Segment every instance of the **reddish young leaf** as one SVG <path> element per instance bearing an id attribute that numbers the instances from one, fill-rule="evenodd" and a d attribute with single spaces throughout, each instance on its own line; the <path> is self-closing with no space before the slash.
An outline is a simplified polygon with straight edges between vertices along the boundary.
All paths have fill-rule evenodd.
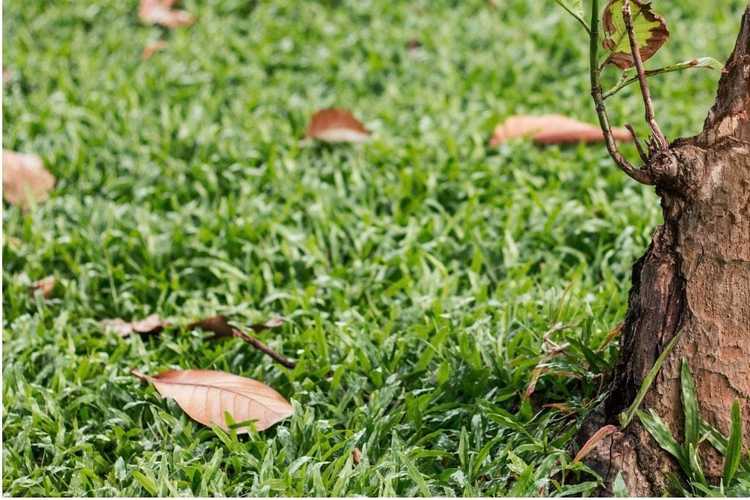
<path id="1" fill-rule="evenodd" d="M 331 108 L 316 112 L 312 117 L 307 130 L 307 137 L 330 143 L 349 142 L 365 142 L 369 137 L 370 133 L 359 120 L 356 119 L 348 110 L 335 108 Z"/>
<path id="2" fill-rule="evenodd" d="M 19 153 L 3 150 L 3 197 L 10 203 L 23 208 L 29 208 L 33 203 L 45 200 L 54 186 L 56 178 L 46 170 L 40 157 L 35 155 Z"/>
<path id="3" fill-rule="evenodd" d="M 236 423 L 254 421 L 256 430 L 262 431 L 293 414 L 293 408 L 288 401 L 272 388 L 255 380 L 219 371 L 205 370 L 169 370 L 152 377 L 133 370 L 133 374 L 139 378 L 153 383 L 159 393 L 165 397 L 173 398 L 182 409 L 193 419 L 205 425 L 216 425 L 225 430 L 229 430 L 226 422 L 225 413 L 229 414 Z M 249 432 L 245 427 L 239 427 L 236 432 L 241 433 Z"/>
<path id="4" fill-rule="evenodd" d="M 155 313 L 143 319 L 129 322 L 123 320 L 119 318 L 103 320 L 101 324 L 106 329 L 112 330 L 122 337 L 126 337 L 133 333 L 142 334 L 155 334 L 160 332 L 171 324 L 163 320 Z"/>
<path id="5" fill-rule="evenodd" d="M 573 460 L 574 463 L 579 462 L 589 454 L 595 447 L 601 441 L 618 430 L 617 426 L 613 425 L 606 425 L 593 434 L 585 444 L 581 448 Z"/>
<path id="6" fill-rule="evenodd" d="M 141 0 L 138 13 L 142 22 L 149 24 L 158 24 L 170 28 L 174 28 L 188 26 L 195 22 L 195 17 L 187 11 L 181 10 L 173 10 L 172 7 L 176 0 Z"/>
<path id="7" fill-rule="evenodd" d="M 162 40 L 159 40 L 152 42 L 145 46 L 142 53 L 142 59 L 147 60 L 151 58 L 156 52 L 166 48 L 168 45 L 166 41 Z"/>
<path id="8" fill-rule="evenodd" d="M 53 276 L 48 276 L 44 278 L 33 283 L 30 288 L 32 293 L 39 293 L 45 298 L 50 298 L 54 290 L 56 283 L 56 278 Z"/>
<path id="9" fill-rule="evenodd" d="M 496 127 L 490 142 L 490 146 L 496 146 L 514 138 L 525 137 L 530 137 L 537 143 L 546 145 L 559 144 L 573 144 L 581 142 L 604 142 L 604 135 L 599 127 L 560 115 L 519 115 L 511 117 Z M 616 140 L 623 141 L 632 141 L 632 135 L 626 129 L 616 128 L 612 131 Z"/>

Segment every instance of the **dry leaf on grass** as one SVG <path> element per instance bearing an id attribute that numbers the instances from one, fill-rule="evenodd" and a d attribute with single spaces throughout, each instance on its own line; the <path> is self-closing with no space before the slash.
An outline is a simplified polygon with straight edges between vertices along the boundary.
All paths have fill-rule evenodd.
<path id="1" fill-rule="evenodd" d="M 599 127 L 560 115 L 552 114 L 535 116 L 531 115 L 519 115 L 511 117 L 495 128 L 489 144 L 493 147 L 515 138 L 530 137 L 537 143 L 546 145 L 559 144 L 573 144 L 581 142 L 600 142 L 604 141 L 603 133 Z M 616 127 L 612 132 L 616 140 L 623 141 L 632 141 L 632 136 L 628 130 Z"/>
<path id="2" fill-rule="evenodd" d="M 155 334 L 160 332 L 171 324 L 163 320 L 155 313 L 143 319 L 128 322 L 119 318 L 103 320 L 101 324 L 106 329 L 112 330 L 122 337 L 126 337 L 133 333 L 142 334 Z"/>
<path id="3" fill-rule="evenodd" d="M 355 447 L 352 452 L 352 457 L 354 465 L 355 464 L 359 464 L 361 461 L 361 450 L 357 447 Z"/>
<path id="4" fill-rule="evenodd" d="M 142 59 L 147 60 L 151 58 L 157 51 L 164 49 L 168 46 L 167 42 L 163 40 L 159 40 L 152 42 L 145 46 L 142 53 Z"/>
<path id="5" fill-rule="evenodd" d="M 45 298 L 50 298 L 54 290 L 56 283 L 56 278 L 53 276 L 48 276 L 31 284 L 30 289 L 33 294 L 39 293 Z"/>
<path id="6" fill-rule="evenodd" d="M 139 378 L 153 383 L 159 393 L 165 397 L 173 398 L 182 409 L 193 419 L 205 425 L 216 425 L 225 430 L 229 430 L 225 417 L 225 412 L 229 414 L 236 423 L 254 421 L 256 430 L 262 431 L 293 414 L 293 408 L 287 400 L 272 388 L 255 380 L 219 371 L 205 370 L 170 370 L 152 377 L 133 370 L 133 374 Z M 239 427 L 237 433 L 248 433 L 246 428 Z"/>
<path id="7" fill-rule="evenodd" d="M 325 142 L 334 143 L 348 142 L 357 143 L 366 141 L 369 137 L 370 133 L 359 120 L 356 119 L 348 110 L 337 108 L 331 108 L 318 111 L 312 116 L 305 136 Z"/>
<path id="8" fill-rule="evenodd" d="M 190 323 L 185 329 L 192 330 L 198 328 L 211 332 L 214 334 L 211 338 L 217 338 L 238 336 L 235 332 L 237 329 L 230 325 L 226 316 L 220 315 L 216 315 Z M 257 333 L 262 331 L 279 327 L 284 324 L 284 319 L 276 317 L 264 322 L 250 325 L 250 329 Z"/>
<path id="9" fill-rule="evenodd" d="M 572 463 L 580 462 L 584 458 L 595 448 L 597 444 L 605 438 L 618 430 L 617 426 L 613 425 L 606 425 L 593 434 L 585 444 L 581 448 L 575 457 Z"/>
<path id="10" fill-rule="evenodd" d="M 195 22 L 195 16 L 184 10 L 172 10 L 175 0 L 141 0 L 139 7 L 138 14 L 140 18 L 144 23 L 151 24 L 158 24 L 170 28 L 174 28 L 188 26 Z"/>
<path id="11" fill-rule="evenodd" d="M 40 157 L 36 155 L 19 153 L 3 150 L 3 197 L 10 203 L 23 208 L 29 208 L 33 203 L 45 200 L 54 186 L 56 178 L 46 170 Z"/>

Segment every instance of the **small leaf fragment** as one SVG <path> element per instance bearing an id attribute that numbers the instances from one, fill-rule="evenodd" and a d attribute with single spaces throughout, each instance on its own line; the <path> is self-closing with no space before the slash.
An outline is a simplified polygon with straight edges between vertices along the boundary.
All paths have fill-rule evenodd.
<path id="1" fill-rule="evenodd" d="M 191 25 L 195 22 L 195 16 L 184 10 L 174 10 L 172 7 L 176 0 L 141 0 L 139 7 L 138 14 L 142 22 L 149 24 L 158 24 L 170 28 L 184 27 Z"/>
<path id="2" fill-rule="evenodd" d="M 155 334 L 160 332 L 166 327 L 171 326 L 170 323 L 163 320 L 156 314 L 152 314 L 143 319 L 128 322 L 119 318 L 103 320 L 101 323 L 104 328 L 113 331 L 122 337 L 126 337 L 133 333 L 142 334 Z"/>
<path id="3" fill-rule="evenodd" d="M 293 408 L 289 402 L 275 390 L 259 381 L 223 372 L 210 370 L 169 370 L 154 376 L 148 376 L 134 370 L 132 373 L 143 380 L 153 383 L 157 390 L 162 396 L 174 399 L 181 408 L 192 418 L 198 422 L 208 426 L 215 425 L 226 431 L 230 430 L 224 415 L 228 413 L 235 422 L 254 421 L 256 430 L 262 431 L 293 414 Z M 235 430 L 239 433 L 247 433 L 248 429 L 241 427 Z"/>
<path id="4" fill-rule="evenodd" d="M 167 42 L 163 40 L 157 40 L 150 43 L 144 47 L 142 54 L 142 59 L 147 60 L 151 58 L 156 52 L 164 49 L 168 46 Z"/>
<path id="5" fill-rule="evenodd" d="M 19 153 L 3 150 L 3 197 L 10 203 L 26 209 L 35 203 L 46 200 L 55 183 L 55 177 L 46 170 L 40 157 L 36 155 Z"/>
<path id="6" fill-rule="evenodd" d="M 511 139 L 529 137 L 536 143 L 546 145 L 600 142 L 604 142 L 604 135 L 600 127 L 585 123 L 562 115 L 551 114 L 549 115 L 518 115 L 510 117 L 496 127 L 490 141 L 490 146 L 494 147 Z M 632 135 L 626 129 L 616 128 L 612 130 L 615 140 L 628 141 L 632 140 Z"/>
<path id="7" fill-rule="evenodd" d="M 355 447 L 352 452 L 352 459 L 354 464 L 358 464 L 361 462 L 361 458 L 362 454 L 360 449 L 357 447 Z"/>
<path id="8" fill-rule="evenodd" d="M 43 298 L 50 298 L 54 291 L 57 282 L 55 276 L 47 276 L 31 284 L 30 288 L 32 293 L 40 293 Z"/>
<path id="9" fill-rule="evenodd" d="M 630 0 L 632 22 L 637 44 L 641 57 L 644 62 L 652 57 L 666 42 L 670 35 L 664 18 L 653 11 L 651 2 L 640 0 Z M 607 62 L 611 63 L 624 70 L 634 65 L 630 44 L 623 15 L 624 0 L 610 0 L 604 10 L 602 21 L 604 32 L 603 46 L 610 54 Z"/>
<path id="10" fill-rule="evenodd" d="M 329 143 L 358 143 L 366 141 L 369 137 L 370 133 L 359 120 L 356 119 L 351 112 L 345 109 L 337 108 L 330 108 L 316 112 L 312 117 L 308 126 L 306 136 L 310 138 Z"/>

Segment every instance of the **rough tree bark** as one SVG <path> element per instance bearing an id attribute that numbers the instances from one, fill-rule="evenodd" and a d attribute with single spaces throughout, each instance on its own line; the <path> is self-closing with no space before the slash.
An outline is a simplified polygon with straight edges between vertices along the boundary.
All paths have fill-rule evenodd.
<path id="1" fill-rule="evenodd" d="M 664 224 L 657 228 L 646 254 L 634 265 L 628 310 L 621 339 L 621 358 L 615 371 L 608 399 L 585 426 L 579 438 L 581 443 L 605 423 L 617 424 L 617 416 L 631 404 L 647 373 L 670 340 L 681 331 L 680 337 L 643 401 L 641 409 L 652 409 L 668 424 L 675 435 L 682 437 L 683 416 L 680 398 L 680 365 L 682 358 L 687 360 L 696 381 L 701 415 L 725 434 L 729 434 L 730 408 L 733 400 L 740 399 L 745 420 L 750 414 L 750 4 L 742 19 L 739 37 L 721 78 L 716 100 L 699 135 L 673 142 L 667 151 L 652 158 L 644 169 L 653 175 L 663 211 Z M 636 418 L 629 426 L 599 443 L 587 461 L 611 483 L 620 470 L 632 496 L 660 495 L 665 488 L 667 472 L 676 470 L 676 463 L 662 451 Z M 721 475 L 722 459 L 707 443 L 700 449 L 708 477 L 715 479 Z M 744 444 L 750 443 L 750 425 L 745 423 Z"/>

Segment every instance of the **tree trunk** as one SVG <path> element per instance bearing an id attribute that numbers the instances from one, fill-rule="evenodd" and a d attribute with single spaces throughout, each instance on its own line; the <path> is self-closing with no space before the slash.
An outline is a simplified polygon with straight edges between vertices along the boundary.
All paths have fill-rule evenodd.
<path id="1" fill-rule="evenodd" d="M 668 425 L 679 441 L 683 435 L 683 415 L 680 397 L 680 362 L 687 360 L 696 382 L 701 416 L 725 434 L 729 434 L 731 404 L 736 399 L 740 400 L 745 424 L 744 444 L 750 442 L 750 312 L 750 9 L 749 5 L 743 17 L 739 37 L 721 78 L 716 101 L 707 118 L 702 133 L 695 137 L 674 141 L 667 154 L 653 159 L 648 168 L 657 174 L 657 192 L 661 199 L 664 224 L 657 228 L 647 253 L 634 265 L 628 311 L 621 340 L 621 358 L 616 368 L 609 396 L 596 415 L 590 418 L 579 437 L 581 443 L 605 423 L 617 423 L 617 415 L 631 404 L 647 373 L 670 340 L 680 332 L 680 337 L 641 404 L 642 409 L 655 411 Z M 638 496 L 663 494 L 667 474 L 677 469 L 676 463 L 663 451 L 635 418 L 629 426 L 599 443 L 587 462 L 604 476 L 609 485 L 620 471 L 631 494 Z M 705 442 L 700 450 L 707 477 L 716 480 L 721 474 L 724 459 Z"/>

